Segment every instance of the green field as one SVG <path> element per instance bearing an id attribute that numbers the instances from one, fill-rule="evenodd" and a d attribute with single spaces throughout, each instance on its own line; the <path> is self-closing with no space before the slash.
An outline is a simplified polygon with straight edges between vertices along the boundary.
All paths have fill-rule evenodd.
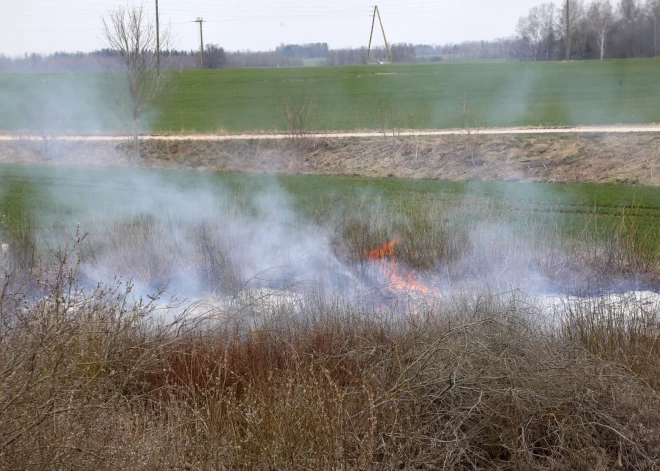
<path id="1" fill-rule="evenodd" d="M 482 224 L 502 224 L 526 239 L 553 240 L 552 244 L 562 244 L 585 239 L 631 244 L 647 258 L 654 259 L 660 248 L 660 193 L 653 187 L 616 185 L 465 182 L 314 176 L 259 176 L 171 171 L 151 171 L 70 167 L 29 167 L 4 165 L 0 167 L 0 213 L 3 217 L 5 230 L 15 234 L 34 231 L 60 235 L 73 233 L 77 223 L 93 237 L 104 231 L 105 224 L 113 220 L 147 216 L 188 224 L 195 218 L 207 220 L 217 218 L 222 227 L 224 218 L 250 213 L 262 218 L 273 212 L 297 215 L 292 219 L 286 215 L 286 225 L 311 224 L 337 233 L 338 228 L 361 227 L 376 244 L 380 240 L 400 235 L 413 242 L 438 233 L 439 227 L 458 233 L 469 231 Z"/>
<path id="2" fill-rule="evenodd" d="M 392 66 L 216 70 L 183 72 L 170 96 L 143 121 L 144 131 L 201 133 L 286 130 L 287 126 L 282 109 L 286 99 L 307 96 L 313 104 L 307 128 L 317 130 L 342 130 L 396 128 L 453 128 L 461 126 L 462 106 L 467 105 L 472 124 L 485 127 L 504 126 L 550 126 L 647 123 L 660 122 L 660 59 L 642 59 L 556 63 L 471 63 L 410 65 Z M 108 97 L 103 76 L 95 74 L 0 74 L 0 129 L 8 131 L 37 127 L 40 121 L 56 122 L 59 129 L 73 132 L 121 132 L 122 126 Z M 40 104 L 47 103 L 39 119 L 32 118 L 26 108 L 39 108 Z"/>
<path id="3" fill-rule="evenodd" d="M 437 202 L 449 204 L 491 202 L 494 208 L 520 211 L 622 217 L 633 214 L 642 219 L 660 220 L 660 194 L 655 187 L 597 184 L 473 182 L 457 182 L 432 180 L 380 179 L 327 176 L 287 176 L 241 175 L 179 171 L 153 171 L 60 166 L 54 167 L 41 167 L 14 165 L 0 165 L 0 214 L 7 215 L 38 211 L 56 216 L 69 215 L 77 217 L 89 211 L 102 214 L 106 209 L 123 206 L 138 206 L 154 191 L 165 193 L 169 189 L 175 192 L 198 192 L 224 198 L 232 197 L 240 199 L 247 195 L 280 189 L 291 198 L 291 203 L 304 214 L 311 216 L 318 210 L 336 203 L 337 199 L 348 201 L 371 200 L 390 206 L 413 207 L 419 203 Z M 168 198 L 161 194 L 153 197 L 159 199 Z"/>

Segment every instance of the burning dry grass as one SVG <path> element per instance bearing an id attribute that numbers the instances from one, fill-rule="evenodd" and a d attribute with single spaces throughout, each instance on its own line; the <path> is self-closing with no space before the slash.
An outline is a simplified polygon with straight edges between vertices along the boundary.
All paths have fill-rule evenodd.
<path id="1" fill-rule="evenodd" d="M 105 266 L 119 273 L 130 266 L 136 279 L 156 287 L 172 279 L 172 271 L 197 276 L 208 291 L 237 294 L 246 281 L 222 232 L 222 220 L 184 225 L 143 216 L 107 223 L 104 238 L 76 239 L 76 251 L 38 251 L 32 237 L 16 237 L 3 264 L 0 301 L 0 469 L 347 469 L 499 469 L 503 470 L 654 469 L 660 459 L 660 321 L 658 307 L 631 300 L 627 306 L 602 303 L 568 303 L 554 312 L 517 292 L 435 296 L 437 287 L 429 267 L 443 267 L 452 279 L 527 264 L 566 283 L 599 275 L 629 280 L 652 275 L 658 260 L 639 235 L 623 223 L 601 235 L 585 229 L 578 238 L 567 239 L 561 226 L 548 226 L 539 234 L 527 231 L 532 225 L 526 219 L 503 233 L 475 223 L 468 211 L 423 207 L 414 212 L 365 210 L 361 207 L 348 209 L 334 226 L 333 250 L 338 260 L 361 280 L 374 268 L 384 277 L 391 296 L 402 296 L 412 282 L 430 289 L 430 300 L 407 316 L 385 302 L 365 308 L 351 299 L 310 291 L 302 303 L 286 297 L 258 306 L 259 315 L 251 315 L 253 300 L 235 295 L 231 311 L 223 304 L 159 310 L 151 297 L 140 303 L 120 280 L 90 288 L 81 275 L 82 268 Z"/>
<path id="2" fill-rule="evenodd" d="M 189 217 L 174 213 L 124 215 L 84 221 L 76 230 L 88 230 L 94 233 L 80 244 L 80 254 L 87 282 L 92 282 L 119 274 L 132 280 L 145 292 L 169 287 L 171 293 L 192 297 L 233 294 L 246 285 L 288 290 L 297 283 L 321 283 L 336 277 L 326 288 L 332 291 L 344 285 L 339 280 L 360 284 L 366 280 L 401 291 L 434 292 L 430 288 L 480 279 L 492 281 L 492 289 L 527 288 L 532 277 L 537 287 L 564 292 L 594 292 L 604 288 L 643 289 L 654 286 L 660 277 L 656 232 L 643 225 L 632 223 L 629 214 L 615 219 L 597 214 L 572 220 L 562 214 L 518 213 L 497 208 L 492 200 L 470 200 L 447 202 L 416 200 L 374 205 L 370 199 L 357 199 L 339 207 L 321 205 L 314 212 L 314 221 L 295 216 L 288 220 L 275 220 L 268 229 L 263 222 L 250 227 L 251 232 L 277 230 L 272 245 L 269 233 L 249 244 L 235 227 L 260 215 L 273 216 L 269 207 L 253 207 L 245 203 L 230 203 L 229 207 Z M 0 224 L 0 234 L 7 243 L 8 253 L 0 261 L 2 268 L 27 277 L 37 276 L 41 262 L 63 243 L 61 235 L 53 239 L 53 228 L 15 225 L 5 230 Z M 276 255 L 284 246 L 297 260 L 276 260 L 263 273 L 247 262 L 246 252 L 257 248 L 257 257 Z M 305 271 L 303 279 L 289 277 L 287 263 Z M 318 263 L 323 258 L 322 273 L 306 266 Z"/>
<path id="3" fill-rule="evenodd" d="M 99 288 L 86 294 L 75 288 L 75 265 L 61 257 L 29 293 L 22 289 L 4 290 L 0 302 L 1 334 L 0 341 L 0 461 L 2 469 L 411 469 L 653 469 L 660 458 L 659 340 L 657 311 L 648 313 L 646 322 L 633 324 L 595 304 L 564 316 L 561 328 L 550 328 L 537 321 L 541 311 L 512 294 L 475 296 L 441 302 L 412 317 L 388 315 L 318 298 L 306 306 L 303 318 L 280 309 L 262 317 L 256 325 L 210 312 L 215 322 L 201 322 L 185 311 L 172 323 L 154 320 L 154 304 L 134 304 L 119 285 Z"/>
<path id="4" fill-rule="evenodd" d="M 520 287 L 521 277 L 535 277 L 563 292 L 580 292 L 618 286 L 654 286 L 660 275 L 655 233 L 639 225 L 631 224 L 630 215 L 613 221 L 596 215 L 575 223 L 560 215 L 536 213 L 526 214 L 510 214 L 495 207 L 492 201 L 486 200 L 481 202 L 467 201 L 440 205 L 414 201 L 409 206 L 375 210 L 368 207 L 357 207 L 341 221 L 332 240 L 336 257 L 369 270 L 374 259 L 391 261 L 384 265 L 379 262 L 380 269 L 409 278 L 406 272 L 437 285 L 441 277 L 445 283 L 459 282 L 492 276 L 514 287 Z"/>

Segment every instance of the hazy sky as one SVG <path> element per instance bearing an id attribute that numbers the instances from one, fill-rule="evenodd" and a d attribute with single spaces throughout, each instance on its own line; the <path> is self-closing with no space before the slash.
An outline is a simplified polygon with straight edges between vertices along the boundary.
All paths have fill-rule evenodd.
<path id="1" fill-rule="evenodd" d="M 374 0 L 159 0 L 161 25 L 170 23 L 180 49 L 193 49 L 199 46 L 198 24 L 191 22 L 198 17 L 204 17 L 204 43 L 216 43 L 230 50 L 270 50 L 283 43 L 327 42 L 333 48 L 368 44 Z M 474 39 L 491 39 L 513 34 L 517 20 L 533 6 L 540 4 L 545 0 L 377 0 L 389 42 L 404 42 L 438 44 Z M 0 10 L 0 53 L 15 56 L 26 52 L 89 51 L 102 47 L 100 35 L 100 16 L 114 7 L 136 3 L 111 0 L 1 0 L 3 4 Z M 144 6 L 154 12 L 154 0 L 149 0 Z M 377 46 L 383 43 L 379 33 L 374 39 Z"/>

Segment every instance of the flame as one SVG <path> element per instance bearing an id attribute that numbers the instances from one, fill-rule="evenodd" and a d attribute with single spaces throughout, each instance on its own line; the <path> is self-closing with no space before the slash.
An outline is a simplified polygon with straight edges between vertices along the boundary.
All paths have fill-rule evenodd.
<path id="1" fill-rule="evenodd" d="M 419 282 L 416 278 L 413 273 L 400 267 L 396 259 L 395 246 L 400 243 L 400 239 L 394 239 L 382 246 L 367 253 L 367 259 L 379 262 L 379 268 L 381 272 L 389 282 L 388 289 L 395 291 L 403 291 L 407 293 L 413 291 L 423 293 L 427 293 L 431 290 L 427 286 Z"/>
<path id="2" fill-rule="evenodd" d="M 367 253 L 367 258 L 370 260 L 378 261 L 389 257 L 393 262 L 396 262 L 396 256 L 394 250 L 395 245 L 399 243 L 401 239 L 395 239 L 380 247 Z"/>

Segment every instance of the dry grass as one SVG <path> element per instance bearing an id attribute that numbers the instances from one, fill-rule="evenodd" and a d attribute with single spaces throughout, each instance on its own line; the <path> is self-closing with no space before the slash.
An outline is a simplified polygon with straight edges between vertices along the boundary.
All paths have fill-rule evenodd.
<path id="1" fill-rule="evenodd" d="M 467 135 L 404 138 L 395 136 L 357 139 L 304 139 L 293 139 L 277 141 L 196 141 L 175 142 L 154 140 L 142 143 L 143 162 L 130 162 L 131 144 L 58 142 L 52 144 L 57 151 L 52 163 L 96 165 L 109 165 L 178 168 L 184 167 L 252 173 L 355 175 L 373 177 L 430 178 L 460 181 L 476 180 L 491 181 L 586 182 L 633 182 L 645 185 L 660 185 L 660 170 L 657 166 L 658 137 L 652 134 L 531 135 L 490 136 L 471 133 Z M 43 143 L 23 142 L 0 142 L 0 162 L 43 163 Z"/>
<path id="2" fill-rule="evenodd" d="M 660 307 L 633 300 L 613 304 L 597 297 L 589 302 L 570 302 L 554 312 L 517 292 L 452 295 L 440 292 L 409 315 L 383 304 L 364 308 L 362 302 L 309 290 L 300 298 L 253 305 L 249 297 L 238 296 L 245 279 L 223 232 L 223 218 L 188 222 L 140 216 L 96 226 L 103 236 L 74 239 L 73 249 L 37 250 L 31 231 L 13 231 L 10 254 L 0 257 L 0 469 L 392 470 L 493 470 L 654 470 L 660 459 Z M 345 211 L 334 232 L 333 247 L 338 259 L 360 276 L 366 252 L 396 236 L 404 240 L 395 253 L 401 264 L 421 271 L 440 266 L 456 280 L 505 266 L 530 265 L 564 283 L 590 282 L 601 276 L 653 279 L 658 257 L 625 221 L 601 234 L 588 231 L 569 241 L 560 227 L 545 226 L 545 232 L 532 234 L 533 220 L 521 220 L 507 232 L 488 232 L 459 206 L 448 212 L 423 206 L 411 213 L 398 208 L 366 208 L 359 204 Z M 231 311 L 224 302 L 173 306 L 165 313 L 157 296 L 134 299 L 132 285 L 120 281 L 90 286 L 81 269 L 104 266 L 157 287 L 176 274 L 200 279 L 204 291 L 237 295 Z"/>
<path id="3" fill-rule="evenodd" d="M 286 304 L 264 310 L 258 320 L 231 316 L 218 307 L 199 315 L 194 306 L 166 322 L 152 302 L 135 303 L 121 282 L 83 290 L 77 284 L 80 259 L 75 250 L 60 252 L 38 267 L 39 279 L 17 285 L 8 272 L 3 279 L 0 300 L 0 469 L 347 469 L 499 469 L 503 470 L 654 469 L 660 459 L 660 348 L 658 308 L 639 305 L 613 307 L 597 302 L 572 306 L 561 312 L 561 323 L 547 322 L 549 314 L 515 293 L 475 295 L 436 301 L 413 316 L 370 310 L 312 294 L 305 301 L 302 314 Z"/>

